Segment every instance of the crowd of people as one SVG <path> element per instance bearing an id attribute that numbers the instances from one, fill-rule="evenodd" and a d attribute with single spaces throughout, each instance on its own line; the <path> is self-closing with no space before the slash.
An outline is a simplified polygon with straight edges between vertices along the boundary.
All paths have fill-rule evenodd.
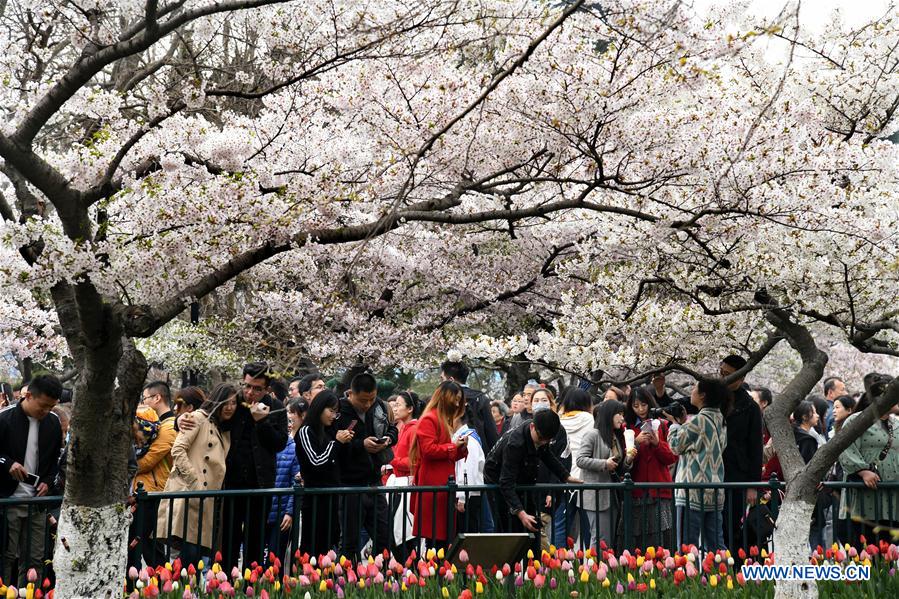
<path id="1" fill-rule="evenodd" d="M 762 415 L 772 401 L 771 390 L 751 387 L 733 375 L 747 366 L 744 358 L 733 354 L 721 360 L 719 378 L 698 380 L 688 397 L 674 390 L 660 373 L 638 388 L 612 386 L 593 394 L 581 387 L 566 387 L 560 395 L 553 386 L 533 381 L 506 403 L 468 386 L 469 368 L 460 361 L 441 364 L 441 383 L 427 400 L 408 390 L 382 398 L 373 374 L 356 373 L 343 393 L 329 387 L 317 372 L 286 381 L 273 377 L 266 363 L 247 363 L 239 383 L 224 382 L 207 391 L 195 386 L 172 390 L 164 380 L 146 383 L 134 419 L 130 493 L 140 496 L 129 534 L 129 565 L 158 565 L 177 556 L 192 564 L 221 550 L 223 566 L 251 565 L 296 550 L 316 556 L 334 549 L 350 558 L 390 551 L 403 558 L 422 546 L 446 547 L 463 532 L 533 532 L 534 548 L 564 545 L 569 537 L 585 545 L 623 547 L 625 531 L 640 545 L 694 544 L 710 550 L 767 544 L 777 516 L 769 485 L 750 485 L 729 489 L 700 487 L 720 483 L 755 483 L 784 475 Z M 826 480 L 864 482 L 866 489 L 820 490 L 809 529 L 809 547 L 884 537 L 899 520 L 899 497 L 875 490 L 879 481 L 899 481 L 899 420 L 895 407 L 842 452 Z M 60 380 L 43 374 L 15 392 L 6 385 L 0 397 L 7 404 L 0 412 L 0 497 L 22 498 L 62 494 L 69 413 Z M 800 402 L 792 416 L 795 442 L 805 462 L 870 403 L 866 394 L 850 394 L 843 380 L 831 377 L 823 382 L 823 394 Z M 55 523 L 54 513 L 19 506 L 4 509 L 2 579 L 13 582 L 44 562 L 47 533 Z M 157 492 L 214 491 L 247 491 L 209 498 L 159 498 Z M 698 483 L 687 488 L 611 485 L 581 488 L 584 483 L 620 483 L 627 478 L 635 483 Z M 526 491 L 526 487 L 544 483 L 555 485 L 549 492 Z M 625 522 L 623 504 L 629 503 L 632 517 Z M 277 495 L 263 490 L 292 489 Z"/>

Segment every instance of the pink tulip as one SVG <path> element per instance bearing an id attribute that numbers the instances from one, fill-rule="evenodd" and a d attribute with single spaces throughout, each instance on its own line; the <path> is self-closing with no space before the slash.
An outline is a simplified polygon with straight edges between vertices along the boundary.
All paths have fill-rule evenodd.
<path id="1" fill-rule="evenodd" d="M 676 565 L 673 557 L 669 556 L 665 558 L 665 568 L 669 570 L 671 570 L 675 569 Z"/>
<path id="2" fill-rule="evenodd" d="M 463 549 L 463 550 L 460 551 L 459 555 L 459 559 L 461 563 L 466 563 L 469 561 L 469 557 L 467 551 Z"/>
<path id="3" fill-rule="evenodd" d="M 852 545 L 849 550 L 849 557 L 853 558 L 858 556 L 858 552 L 856 548 Z"/>
<path id="4" fill-rule="evenodd" d="M 376 567 L 380 570 L 382 569 L 384 564 L 384 560 L 383 556 L 380 554 L 376 556 L 374 560 Z"/>
<path id="5" fill-rule="evenodd" d="M 140 595 L 138 591 L 136 590 L 135 590 L 129 595 L 129 599 L 139 599 Z"/>
<path id="6" fill-rule="evenodd" d="M 642 567 L 642 571 L 645 573 L 651 573 L 653 569 L 653 563 L 651 560 L 647 560 L 643 563 Z"/>
<path id="7" fill-rule="evenodd" d="M 545 576 L 542 574 L 537 574 L 534 579 L 534 584 L 535 588 L 540 589 L 544 588 L 545 582 Z"/>
<path id="8" fill-rule="evenodd" d="M 228 579 L 227 575 L 223 571 L 219 571 L 218 573 L 214 575 L 215 577 L 218 581 L 220 583 L 226 582 Z"/>
<path id="9" fill-rule="evenodd" d="M 551 590 L 553 590 L 557 589 L 558 585 L 558 584 L 555 578 L 554 577 L 550 579 L 549 585 Z"/>
<path id="10" fill-rule="evenodd" d="M 192 599 L 192 595 L 190 591 L 186 589 L 183 593 L 182 595 L 182 599 Z"/>
<path id="11" fill-rule="evenodd" d="M 173 586 L 171 580 L 166 580 L 163 585 L 162 590 L 162 592 L 167 593 L 171 593 L 173 590 Z"/>
<path id="12" fill-rule="evenodd" d="M 378 572 L 374 577 L 373 582 L 376 584 L 383 584 L 384 580 L 384 577 L 382 573 Z"/>
<path id="13" fill-rule="evenodd" d="M 616 559 L 614 555 L 610 555 L 608 561 L 609 568 L 613 569 L 617 569 L 619 567 L 619 563 L 617 559 Z"/>
<path id="14" fill-rule="evenodd" d="M 616 590 L 616 594 L 622 594 L 624 593 L 624 589 L 623 585 L 619 582 L 620 583 L 617 583 L 615 590 Z"/>
<path id="15" fill-rule="evenodd" d="M 300 586 L 310 586 L 311 583 L 309 578 L 308 577 L 304 575 L 300 575 L 298 578 L 298 582 Z"/>
<path id="16" fill-rule="evenodd" d="M 28 582 L 33 583 L 37 582 L 38 578 L 37 572 L 34 568 L 30 568 L 27 572 L 27 578 Z"/>
<path id="17" fill-rule="evenodd" d="M 452 582 L 454 579 L 454 575 L 452 571 L 451 570 L 447 570 L 445 577 L 446 582 Z"/>
<path id="18" fill-rule="evenodd" d="M 231 579 L 233 580 L 237 580 L 241 578 L 240 570 L 235 566 L 232 568 L 231 575 Z"/>
<path id="19" fill-rule="evenodd" d="M 686 573 L 689 578 L 694 578 L 697 576 L 698 572 L 696 568 L 691 561 L 686 563 L 685 569 Z"/>
<path id="20" fill-rule="evenodd" d="M 516 576 L 515 582 L 515 586 L 519 588 L 523 586 L 524 584 L 524 580 L 522 576 Z"/>
<path id="21" fill-rule="evenodd" d="M 393 584 L 392 588 L 392 592 L 395 594 L 399 593 L 400 589 L 400 587 L 399 583 L 395 581 Z"/>
<path id="22" fill-rule="evenodd" d="M 597 580 L 601 582 L 606 579 L 607 575 L 607 571 L 606 570 L 604 562 L 601 567 L 598 570 L 596 574 L 597 578 Z"/>
<path id="23" fill-rule="evenodd" d="M 338 585 L 336 592 L 337 599 L 344 599 L 345 595 L 342 587 Z"/>

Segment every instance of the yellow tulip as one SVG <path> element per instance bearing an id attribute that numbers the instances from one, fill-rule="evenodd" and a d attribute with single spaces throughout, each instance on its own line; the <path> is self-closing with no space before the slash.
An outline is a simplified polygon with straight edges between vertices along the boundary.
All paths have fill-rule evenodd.
<path id="1" fill-rule="evenodd" d="M 483 584 L 479 581 L 476 584 L 476 593 L 479 594 L 483 594 L 484 590 Z"/>
<path id="2" fill-rule="evenodd" d="M 709 583 L 711 587 L 716 587 L 718 583 L 718 579 L 716 575 L 712 574 L 709 579 Z"/>
<path id="3" fill-rule="evenodd" d="M 252 574 L 249 568 L 246 568 L 244 574 L 243 578 L 246 580 L 249 580 Z"/>
<path id="4" fill-rule="evenodd" d="M 319 587 L 319 591 L 322 592 L 326 592 L 327 590 L 327 586 L 325 581 L 323 579 L 320 583 Z"/>
<path id="5" fill-rule="evenodd" d="M 549 553 L 554 556 L 557 550 L 557 549 L 555 546 L 551 544 L 549 547 Z"/>
<path id="6" fill-rule="evenodd" d="M 201 572 L 205 569 L 205 565 L 203 561 L 204 560 L 200 560 L 197 565 L 197 570 Z"/>
<path id="7" fill-rule="evenodd" d="M 276 581 L 273 587 L 275 591 L 276 592 L 280 591 L 281 585 L 280 586 L 280 581 Z"/>
<path id="8" fill-rule="evenodd" d="M 610 586 L 610 580 L 607 578 L 605 578 L 602 582 L 602 587 L 605 588 L 609 588 Z"/>
<path id="9" fill-rule="evenodd" d="M 25 599 L 34 599 L 34 585 L 32 584 L 28 584 L 26 590 Z"/>
<path id="10" fill-rule="evenodd" d="M 401 590 L 404 592 L 408 590 L 408 589 L 405 582 L 403 582 L 401 586 Z"/>
<path id="11" fill-rule="evenodd" d="M 768 557 L 768 553 L 766 549 L 763 548 L 761 551 L 761 556 L 762 558 L 766 558 Z"/>
<path id="12" fill-rule="evenodd" d="M 645 561 L 645 559 L 643 556 L 639 556 L 636 561 L 636 565 L 638 569 L 642 567 Z"/>
<path id="13" fill-rule="evenodd" d="M 654 559 L 655 557 L 655 549 L 652 545 L 646 549 L 646 556 L 650 559 Z"/>
<path id="14" fill-rule="evenodd" d="M 654 578 L 652 580 L 651 578 L 649 585 L 652 590 L 654 590 L 656 587 L 656 582 Z"/>
<path id="15" fill-rule="evenodd" d="M 369 565 L 373 565 L 374 564 L 374 560 L 372 556 L 370 555 L 369 554 L 368 561 Z"/>
<path id="16" fill-rule="evenodd" d="M 457 574 L 457 569 L 455 565 L 453 565 L 455 564 L 451 565 L 451 570 L 453 574 Z"/>
<path id="17" fill-rule="evenodd" d="M 449 597 L 449 592 L 447 588 L 448 587 L 443 586 L 441 591 L 443 599 L 448 599 Z"/>
<path id="18" fill-rule="evenodd" d="M 427 550 L 426 554 L 426 558 L 429 562 L 430 561 L 436 556 L 436 551 L 432 548 Z"/>
<path id="19" fill-rule="evenodd" d="M 445 555 L 444 549 L 442 548 L 440 548 L 437 552 L 437 558 L 441 560 L 443 560 Z"/>
<path id="20" fill-rule="evenodd" d="M 361 579 L 359 579 L 357 585 L 359 589 L 365 589 L 365 581 Z"/>
<path id="21" fill-rule="evenodd" d="M 165 568 L 166 569 L 171 571 L 172 570 L 172 566 L 170 562 L 166 562 L 164 566 Z"/>
<path id="22" fill-rule="evenodd" d="M 732 576 L 728 576 L 727 581 L 727 589 L 729 590 L 733 590 L 734 587 L 733 582 Z"/>
<path id="23" fill-rule="evenodd" d="M 17 593 L 14 589 L 14 587 L 8 587 L 6 591 L 6 599 L 17 599 Z"/>
<path id="24" fill-rule="evenodd" d="M 534 554 L 532 550 L 530 548 L 527 553 L 527 558 L 530 559 L 534 559 Z"/>
<path id="25" fill-rule="evenodd" d="M 633 582 L 635 582 L 635 579 L 633 575 L 629 572 L 628 571 L 627 578 L 628 583 Z"/>
<path id="26" fill-rule="evenodd" d="M 217 573 L 221 572 L 221 567 L 218 563 L 214 563 L 212 567 L 212 572 L 215 574 L 219 574 Z"/>
<path id="27" fill-rule="evenodd" d="M 589 581 L 589 577 L 588 570 L 584 569 L 581 573 L 580 577 L 580 581 L 584 583 L 586 583 Z"/>

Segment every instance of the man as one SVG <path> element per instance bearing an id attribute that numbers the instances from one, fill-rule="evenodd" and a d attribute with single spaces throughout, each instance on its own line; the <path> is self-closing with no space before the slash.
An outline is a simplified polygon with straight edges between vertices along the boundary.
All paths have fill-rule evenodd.
<path id="1" fill-rule="evenodd" d="M 288 390 L 288 397 L 292 400 L 300 399 L 299 384 L 303 377 L 294 377 L 289 381 Z"/>
<path id="2" fill-rule="evenodd" d="M 39 375 L 33 379 L 17 404 L 6 408 L 0 414 L 0 498 L 27 498 L 46 496 L 58 472 L 58 463 L 62 442 L 62 432 L 58 417 L 52 412 L 62 393 L 62 385 L 57 378 L 49 375 Z M 47 512 L 39 506 L 32 506 L 31 511 L 25 506 L 6 508 L 5 513 L 5 529 L 6 545 L 3 558 L 2 580 L 7 584 L 25 588 L 28 569 L 34 568 L 42 579 Z M 13 565 L 18 560 L 18 578 L 14 577 Z"/>
<path id="3" fill-rule="evenodd" d="M 231 422 L 231 445 L 227 456 L 224 489 L 265 489 L 275 487 L 276 456 L 287 444 L 287 420 L 282 402 L 271 395 L 270 384 L 272 380 L 268 365 L 260 362 L 246 364 L 243 370 L 243 387 L 242 396 Z M 255 563 L 262 564 L 264 555 L 264 530 L 265 518 L 269 511 L 269 500 L 261 496 L 243 496 L 224 503 L 223 536 L 225 564 L 230 568 L 236 566 L 238 553 L 243 543 L 243 570 Z"/>
<path id="4" fill-rule="evenodd" d="M 683 407 L 687 414 L 697 414 L 699 410 L 690 402 L 689 397 L 679 400 L 672 398 L 668 392 L 666 386 L 666 377 L 664 373 L 656 373 L 651 380 L 651 388 L 654 394 L 654 398 L 659 408 L 663 409 L 672 404 L 676 403 Z"/>
<path id="5" fill-rule="evenodd" d="M 389 448 L 397 444 L 398 434 L 396 426 L 392 423 L 386 403 L 377 398 L 377 381 L 370 373 L 360 373 L 353 377 L 346 395 L 339 403 L 339 416 L 332 426 L 334 434 L 341 430 L 352 430 L 354 435 L 351 441 L 340 446 L 338 457 L 342 484 L 351 487 L 376 487 L 380 485 L 381 467 L 392 460 L 392 452 Z M 361 548 L 361 532 L 363 528 L 372 540 L 372 555 L 378 554 L 389 548 L 391 528 L 388 522 L 388 506 L 383 493 L 348 494 L 341 498 L 340 507 L 341 540 L 339 553 L 353 560 L 358 559 Z"/>
<path id="6" fill-rule="evenodd" d="M 298 386 L 298 392 L 300 397 L 310 404 L 317 395 L 326 388 L 326 384 L 319 373 L 310 373 L 300 379 Z"/>
<path id="7" fill-rule="evenodd" d="M 270 385 L 273 378 L 266 362 L 245 364 L 243 371 L 242 390 L 235 413 L 230 422 L 231 443 L 226 460 L 226 471 L 223 490 L 246 490 L 275 488 L 276 456 L 286 446 L 288 436 L 287 419 L 283 403 L 271 395 Z M 223 564 L 229 568 L 236 567 L 238 555 L 243 545 L 243 569 L 263 563 L 265 525 L 266 517 L 269 512 L 270 500 L 262 495 L 229 497 L 224 501 L 222 524 Z M 195 426 L 189 414 L 179 417 L 178 425 L 181 430 L 189 431 Z"/>
<path id="8" fill-rule="evenodd" d="M 826 430 L 828 433 L 832 430 L 834 422 L 834 412 L 833 403 L 836 398 L 848 394 L 848 391 L 843 380 L 838 377 L 828 377 L 824 379 L 823 386 L 824 394 L 828 404 L 828 410 L 826 416 Z"/>
<path id="9" fill-rule="evenodd" d="M 533 420 L 504 434 L 487 456 L 484 469 L 484 476 L 486 484 L 499 484 L 500 490 L 493 498 L 497 527 L 504 532 L 538 532 L 540 523 L 539 501 L 535 493 L 519 495 L 516 487 L 536 484 L 539 461 L 543 462 L 560 480 L 576 484 L 584 482 L 570 476 L 570 474 L 548 448 L 549 444 L 558 433 L 561 423 L 558 415 L 551 410 L 541 410 L 534 414 Z M 535 553 L 539 550 L 540 537 L 537 533 L 534 540 Z"/>
<path id="10" fill-rule="evenodd" d="M 159 418 L 158 434 L 145 455 L 137 460 L 137 473 L 134 480 L 134 488 L 137 489 L 140 482 L 143 486 L 145 492 L 163 492 L 173 464 L 171 451 L 178 432 L 174 429 L 175 415 L 171 407 L 172 402 L 171 389 L 166 382 L 157 380 L 145 385 L 142 394 L 142 404 L 154 410 Z M 141 523 L 134 519 L 131 526 L 131 539 L 141 538 L 141 545 L 136 548 L 138 554 L 131 553 L 128 564 L 140 567 L 140 552 L 149 566 L 154 567 L 165 563 L 165 554 L 154 540 L 159 503 L 156 499 L 143 503 L 143 517 Z"/>
<path id="11" fill-rule="evenodd" d="M 466 403 L 466 420 L 470 426 L 474 428 L 482 442 L 485 453 L 489 453 L 498 440 L 498 436 L 495 426 L 490 425 L 493 421 L 490 406 L 490 400 L 482 391 L 473 389 L 467 386 L 467 381 L 471 370 L 463 362 L 445 361 L 441 366 L 441 381 L 454 381 L 462 387 Z"/>
<path id="12" fill-rule="evenodd" d="M 744 384 L 745 375 L 741 375 L 728 384 L 729 389 L 733 392 L 734 400 L 730 414 L 725 415 L 727 442 L 723 457 L 725 473 L 724 482 L 753 482 L 761 480 L 763 460 L 763 423 L 761 410 L 750 394 L 748 386 Z M 724 538 L 727 546 L 734 555 L 747 541 L 742 539 L 741 522 L 747 503 L 754 504 L 757 498 L 756 489 L 726 490 L 723 515 Z M 728 355 L 722 361 L 719 367 L 719 373 L 722 378 L 727 378 L 746 366 L 747 361 L 739 355 Z"/>

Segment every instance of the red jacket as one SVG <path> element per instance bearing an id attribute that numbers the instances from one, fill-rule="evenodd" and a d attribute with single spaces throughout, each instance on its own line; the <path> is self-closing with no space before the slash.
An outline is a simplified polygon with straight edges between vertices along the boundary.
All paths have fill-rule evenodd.
<path id="1" fill-rule="evenodd" d="M 779 460 L 779 458 L 776 453 L 763 465 L 762 480 L 766 481 L 770 480 L 771 476 L 776 474 L 779 481 L 783 481 L 785 480 Z M 771 439 L 766 427 L 763 436 L 763 447 Z"/>
<path id="2" fill-rule="evenodd" d="M 411 476 L 411 467 L 409 459 L 409 454 L 417 425 L 419 420 L 411 420 L 402 427 L 398 441 L 394 449 L 394 458 L 391 463 L 393 470 L 395 476 L 400 477 Z"/>
<path id="3" fill-rule="evenodd" d="M 655 482 L 662 482 L 671 483 L 672 479 L 669 467 L 677 462 L 678 458 L 672 451 L 667 441 L 668 423 L 662 420 L 658 432 L 659 442 L 657 447 L 648 442 L 638 446 L 638 453 L 630 472 L 633 481 L 646 483 Z M 666 499 L 672 499 L 672 489 L 652 489 L 648 491 L 650 496 Z M 633 489 L 633 497 L 641 497 L 645 491 L 641 489 Z M 634 426 L 635 435 L 639 435 L 641 431 L 640 426 Z"/>
<path id="4" fill-rule="evenodd" d="M 437 412 L 433 409 L 419 419 L 415 434 L 418 441 L 418 462 L 415 467 L 415 486 L 446 486 L 450 476 L 455 476 L 455 462 L 467 456 L 467 444 L 457 449 L 445 427 L 439 420 Z M 455 531 L 447 531 L 450 512 L 455 522 L 455 498 L 448 493 L 426 492 L 412 495 L 412 510 L 415 516 L 413 531 L 415 535 L 428 540 L 448 540 Z"/>

